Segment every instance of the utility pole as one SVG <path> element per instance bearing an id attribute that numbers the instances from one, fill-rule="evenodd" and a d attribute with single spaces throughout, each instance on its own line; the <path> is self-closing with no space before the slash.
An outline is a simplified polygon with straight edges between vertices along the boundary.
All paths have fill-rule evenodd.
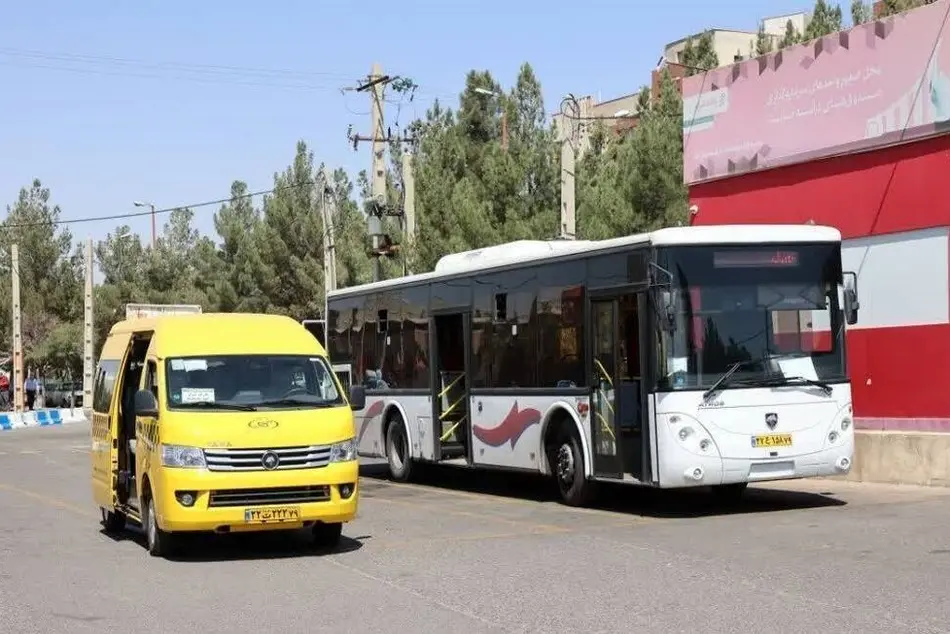
<path id="1" fill-rule="evenodd" d="M 380 66 L 377 62 L 373 66 L 367 82 L 353 89 L 358 92 L 369 92 L 371 96 L 371 121 L 372 133 L 369 137 L 348 133 L 348 137 L 356 150 L 361 141 L 369 141 L 372 145 L 371 170 L 371 193 L 372 199 L 367 219 L 368 232 L 372 239 L 373 281 L 379 281 L 382 276 L 380 257 L 392 256 L 398 248 L 383 231 L 382 220 L 383 216 L 402 216 L 402 211 L 389 209 L 386 188 L 385 143 L 412 141 L 407 137 L 393 137 L 389 131 L 384 129 L 384 104 L 383 95 L 385 86 L 401 78 L 384 75 Z"/>
<path id="2" fill-rule="evenodd" d="M 94 260 L 93 241 L 91 237 L 86 239 L 85 250 L 84 318 L 83 337 L 83 408 L 87 415 L 87 419 L 91 420 L 95 364 L 94 353 Z"/>
<path id="3" fill-rule="evenodd" d="M 328 168 L 324 167 L 322 171 L 323 193 L 321 206 L 323 221 L 324 273 L 325 281 L 325 294 L 336 289 L 337 281 L 335 249 L 335 220 L 337 213 L 337 208 L 335 194 L 332 188 L 332 177 Z M 326 300 L 324 310 L 324 319 L 329 320 Z"/>
<path id="4" fill-rule="evenodd" d="M 570 95 L 562 101 L 562 119 L 563 125 L 559 126 L 561 145 L 561 206 L 559 239 L 575 240 L 576 232 L 575 193 L 575 177 L 576 147 L 578 132 L 577 120 L 580 115 L 580 107 L 574 96 Z"/>
<path id="5" fill-rule="evenodd" d="M 18 244 L 11 244 L 12 296 L 13 346 L 13 359 L 14 411 L 20 414 L 24 409 L 24 390 L 22 334 L 20 289 L 20 274 Z"/>
<path id="6" fill-rule="evenodd" d="M 373 67 L 370 77 L 372 100 L 371 117 L 372 137 L 371 193 L 374 201 L 379 205 L 385 205 L 386 199 L 386 176 L 384 156 L 385 148 L 383 140 L 384 131 L 383 126 L 384 116 L 383 95 L 384 83 L 381 66 L 377 62 Z M 378 215 L 371 215 L 369 222 L 369 232 L 372 238 L 372 248 L 376 254 L 373 260 L 373 279 L 378 282 L 381 278 L 381 261 L 378 253 L 380 240 L 383 233 L 382 228 L 382 218 Z"/>
<path id="7" fill-rule="evenodd" d="M 409 151 L 405 151 L 402 156 L 402 168 L 404 203 L 403 201 L 404 225 L 404 237 L 409 253 L 412 252 L 411 248 L 415 238 L 414 182 L 413 167 L 413 154 Z M 406 262 L 404 269 L 404 274 L 408 275 L 412 273 Z"/>

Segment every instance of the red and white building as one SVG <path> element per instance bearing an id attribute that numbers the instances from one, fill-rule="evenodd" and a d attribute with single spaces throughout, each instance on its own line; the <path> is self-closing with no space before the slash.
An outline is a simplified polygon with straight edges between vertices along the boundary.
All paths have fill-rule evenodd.
<path id="1" fill-rule="evenodd" d="M 775 53 L 684 79 L 684 177 L 689 186 L 693 224 L 762 223 L 813 223 L 837 226 L 847 240 L 843 249 L 844 269 L 857 272 L 861 310 L 858 325 L 852 327 L 846 342 L 858 428 L 913 431 L 950 431 L 950 163 L 950 0 L 943 0 Z"/>

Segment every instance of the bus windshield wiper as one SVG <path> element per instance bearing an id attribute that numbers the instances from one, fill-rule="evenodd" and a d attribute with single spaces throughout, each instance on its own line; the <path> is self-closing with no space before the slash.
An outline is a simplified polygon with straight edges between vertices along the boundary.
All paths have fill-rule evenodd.
<path id="1" fill-rule="evenodd" d="M 703 394 L 703 400 L 705 401 L 723 385 L 727 382 L 730 377 L 741 367 L 749 362 L 749 360 L 741 360 L 736 362 L 708 389 Z"/>
<path id="2" fill-rule="evenodd" d="M 199 401 L 195 402 L 178 404 L 173 407 L 178 408 L 211 409 L 233 410 L 242 411 L 257 411 L 256 407 L 252 405 L 209 401 Z"/>
<path id="3" fill-rule="evenodd" d="M 800 376 L 789 376 L 787 377 L 778 377 L 770 379 L 765 379 L 760 383 L 765 386 L 776 386 L 789 385 L 797 383 L 802 383 L 818 387 L 827 394 L 831 394 L 833 390 L 831 386 L 827 383 L 819 380 L 811 379 Z"/>

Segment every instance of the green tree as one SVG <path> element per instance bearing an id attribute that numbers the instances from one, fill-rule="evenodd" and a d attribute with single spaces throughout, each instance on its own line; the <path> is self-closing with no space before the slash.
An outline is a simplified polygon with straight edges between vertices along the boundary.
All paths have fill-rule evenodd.
<path id="1" fill-rule="evenodd" d="M 780 50 L 796 45 L 802 41 L 802 35 L 795 27 L 791 20 L 788 20 L 786 24 L 786 30 L 777 47 Z"/>
<path id="2" fill-rule="evenodd" d="M 265 282 L 265 268 L 261 255 L 264 244 L 261 215 L 248 194 L 247 184 L 242 181 L 233 181 L 231 188 L 231 199 L 214 215 L 214 225 L 221 242 L 218 254 L 221 265 L 219 278 L 215 290 L 220 310 L 228 312 L 266 312 L 269 300 L 264 290 Z"/>
<path id="3" fill-rule="evenodd" d="M 21 188 L 16 204 L 7 207 L 7 217 L 0 225 L 0 274 L 3 280 L 0 290 L 3 296 L 3 307 L 0 313 L 3 317 L 2 335 L 5 349 L 12 347 L 10 303 L 11 269 L 10 246 L 17 243 L 19 252 L 19 267 L 18 276 L 20 285 L 22 340 L 26 364 L 45 367 L 49 356 L 41 347 L 54 330 L 82 318 L 81 288 L 82 264 L 79 252 L 73 246 L 71 233 L 60 221 L 61 210 L 58 205 L 50 205 L 50 189 L 46 187 L 36 178 L 29 188 Z"/>
<path id="4" fill-rule="evenodd" d="M 880 11 L 880 17 L 885 17 L 931 4 L 937 0 L 882 0 Z"/>
<path id="5" fill-rule="evenodd" d="M 833 33 L 838 32 L 842 30 L 842 12 L 839 5 L 832 6 L 825 0 L 816 0 L 812 13 L 811 19 L 806 27 L 803 38 L 806 42 Z"/>
<path id="6" fill-rule="evenodd" d="M 656 95 L 646 103 L 641 102 L 639 109 L 639 123 L 631 132 L 610 143 L 600 152 L 586 154 L 578 165 L 577 190 L 578 233 L 586 239 L 603 239 L 636 233 L 666 226 L 683 224 L 685 220 L 687 192 L 682 175 L 682 101 L 674 81 L 668 71 L 664 71 Z"/>
<path id="7" fill-rule="evenodd" d="M 695 45 L 692 36 L 687 41 L 681 56 L 681 63 L 686 67 L 685 71 L 687 76 L 689 76 L 718 67 L 720 62 L 714 48 L 713 35 L 712 31 L 705 31 L 696 38 Z"/>
<path id="8" fill-rule="evenodd" d="M 851 12 L 852 24 L 856 26 L 862 24 L 869 22 L 872 18 L 872 11 L 870 6 L 861 0 L 852 0 L 851 7 Z"/>
<path id="9" fill-rule="evenodd" d="M 303 141 L 298 141 L 294 162 L 282 173 L 274 175 L 275 193 L 264 197 L 262 228 L 259 245 L 265 280 L 263 290 L 269 298 L 269 311 L 290 315 L 296 319 L 310 318 L 322 315 L 324 304 L 323 236 L 324 227 L 317 201 L 314 156 Z"/>
<path id="10" fill-rule="evenodd" d="M 756 38 L 754 52 L 755 56 L 760 56 L 765 55 L 773 51 L 775 49 L 773 36 L 765 32 L 764 24 L 760 24 Z"/>
<path id="11" fill-rule="evenodd" d="M 514 88 L 507 94 L 488 72 L 470 71 L 457 113 L 437 103 L 428 111 L 425 120 L 414 123 L 411 129 L 417 140 L 415 148 L 416 208 L 419 233 L 427 238 L 418 242 L 415 270 L 429 270 L 443 254 L 524 238 L 551 238 L 557 235 L 559 211 L 559 155 L 552 126 L 546 125 L 540 85 L 531 67 L 525 63 L 521 68 Z M 508 151 L 501 147 L 501 113 L 506 113 L 509 136 Z M 484 92 L 502 95 L 493 98 Z"/>

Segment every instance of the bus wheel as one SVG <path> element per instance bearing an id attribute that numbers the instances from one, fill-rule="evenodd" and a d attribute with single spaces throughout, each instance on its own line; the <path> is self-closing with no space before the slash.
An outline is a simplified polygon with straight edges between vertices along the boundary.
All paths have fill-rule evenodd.
<path id="1" fill-rule="evenodd" d="M 589 501 L 594 484 L 586 478 L 584 467 L 584 460 L 581 446 L 576 433 L 572 430 L 561 434 L 553 449 L 553 454 L 550 461 L 562 500 L 566 504 L 570 506 L 583 506 Z"/>
<path id="2" fill-rule="evenodd" d="M 121 531 L 125 528 L 127 519 L 124 513 L 117 511 L 108 511 L 104 508 L 101 508 L 102 520 L 102 524 L 106 533 L 117 533 Z"/>
<path id="3" fill-rule="evenodd" d="M 386 433 L 386 452 L 390 473 L 393 480 L 404 482 L 408 480 L 411 474 L 412 466 L 408 440 L 402 419 L 397 415 L 391 420 Z"/>

